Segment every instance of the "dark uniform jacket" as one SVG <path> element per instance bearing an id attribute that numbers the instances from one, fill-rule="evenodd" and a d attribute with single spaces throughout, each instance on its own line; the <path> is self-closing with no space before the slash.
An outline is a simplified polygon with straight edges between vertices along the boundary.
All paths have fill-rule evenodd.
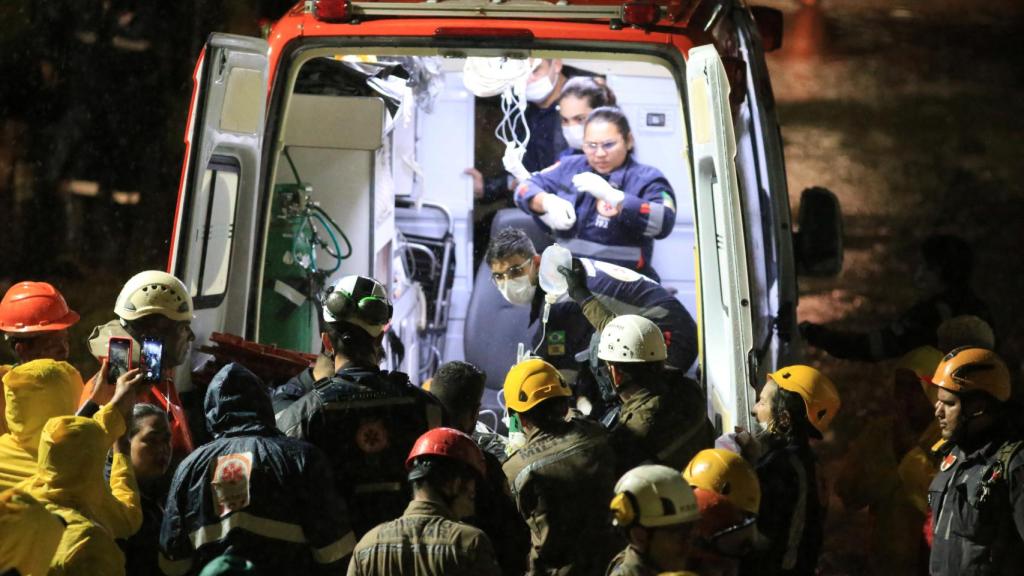
<path id="1" fill-rule="evenodd" d="M 612 430 L 612 445 L 618 458 L 619 475 L 642 463 L 659 463 L 678 470 L 683 470 L 695 454 L 703 449 L 714 447 L 714 430 L 707 416 L 706 397 L 697 383 L 676 370 L 665 370 L 663 380 L 646 382 L 623 402 L 617 421 Z"/>
<path id="2" fill-rule="evenodd" d="M 607 512 L 615 481 L 615 455 L 608 442 L 607 432 L 598 424 L 582 419 L 572 419 L 551 430 L 532 429 L 527 435 L 526 444 L 514 453 L 503 466 L 514 499 L 531 532 L 532 545 L 528 575 L 598 575 L 603 573 L 611 556 L 621 545 L 611 531 Z"/>
<path id="3" fill-rule="evenodd" d="M 455 520 L 450 510 L 441 503 L 425 500 L 415 500 L 410 502 L 401 517 L 373 528 L 357 544 L 348 569 L 348 576 L 497 576 L 501 573 L 497 565 L 490 540 L 481 530 Z"/>
<path id="4" fill-rule="evenodd" d="M 665 335 L 668 352 L 667 364 L 685 371 L 692 365 L 697 355 L 697 332 L 694 320 L 682 303 L 655 281 L 634 271 L 605 262 L 581 258 L 587 277 L 587 286 L 597 300 L 613 317 L 626 314 L 640 315 L 654 322 Z M 543 329 L 541 321 L 545 294 L 538 287 L 532 304 L 530 326 L 533 346 L 542 358 L 558 368 L 576 368 L 576 354 L 587 351 L 595 328 L 577 303 L 564 296 L 551 307 L 547 329 Z"/>
<path id="5" fill-rule="evenodd" d="M 741 574 L 762 575 L 810 576 L 815 574 L 823 539 L 824 507 L 819 495 L 815 458 L 808 444 L 804 443 L 772 446 L 756 463 L 755 468 L 761 487 L 762 495 L 757 525 L 760 532 L 771 541 L 767 551 L 749 556 L 743 560 Z"/>
<path id="6" fill-rule="evenodd" d="M 378 524 L 399 517 L 410 499 L 406 477 L 405 460 L 416 439 L 423 433 L 442 424 L 442 408 L 435 398 L 427 392 L 411 384 L 405 374 L 364 367 L 344 367 L 333 377 L 318 381 L 313 390 L 277 415 L 277 426 L 289 436 L 307 440 L 322 448 L 330 458 L 339 492 L 346 501 L 356 535 L 360 536 Z"/>
<path id="7" fill-rule="evenodd" d="M 494 546 L 495 554 L 502 572 L 505 576 L 517 576 L 526 572 L 530 543 L 530 531 L 512 499 L 506 476 L 502 469 L 501 461 L 490 452 L 484 451 L 487 475 L 484 481 L 478 481 L 476 486 L 475 515 L 465 521 L 470 524 L 484 531 Z"/>
<path id="8" fill-rule="evenodd" d="M 606 576 L 657 576 L 661 571 L 652 564 L 645 558 L 632 546 L 628 546 L 614 557 L 609 564 L 606 572 Z"/>
<path id="9" fill-rule="evenodd" d="M 355 543 L 344 504 L 335 491 L 332 473 L 325 453 L 310 444 L 285 437 L 275 427 L 270 399 L 259 378 L 238 364 L 228 364 L 216 375 L 207 392 L 205 403 L 207 426 L 216 439 L 192 452 L 177 469 L 171 485 L 160 534 L 160 568 L 166 575 L 197 574 L 207 562 L 229 550 L 252 561 L 258 568 L 258 574 L 338 574 Z"/>
<path id="10" fill-rule="evenodd" d="M 272 394 L 272 398 L 274 413 L 277 414 L 281 412 L 310 392 L 314 387 L 316 382 L 314 378 L 312 368 L 307 368 L 301 372 L 273 390 Z"/>
<path id="11" fill-rule="evenodd" d="M 654 240 L 667 237 L 674 227 L 676 215 L 675 194 L 666 177 L 655 167 L 637 163 L 630 154 L 622 165 L 604 177 L 614 188 L 622 191 L 625 196 L 618 213 L 609 217 L 598 213 L 597 199 L 589 193 L 579 191 L 571 180 L 580 173 L 595 172 L 589 165 L 584 154 L 565 158 L 558 164 L 533 176 L 517 188 L 515 200 L 520 208 L 533 216 L 541 227 L 549 229 L 530 208 L 530 202 L 538 193 L 545 192 L 554 194 L 575 205 L 576 221 L 571 229 L 552 231 L 557 241 L 577 256 L 599 259 L 641 272 L 658 280 L 657 275 L 651 267 Z"/>
<path id="12" fill-rule="evenodd" d="M 930 486 L 928 498 L 932 513 L 933 544 L 930 559 L 930 574 L 967 576 L 1024 574 L 1024 452 L 1018 447 L 1011 457 L 1007 455 L 1009 465 L 1004 470 L 998 455 L 1009 434 L 995 434 L 988 443 L 968 454 L 956 445 L 940 464 L 940 470 Z"/>
<path id="13" fill-rule="evenodd" d="M 834 357 L 857 360 L 878 360 L 897 357 L 921 346 L 937 346 L 937 330 L 944 321 L 960 315 L 974 315 L 991 324 L 991 317 L 985 304 L 971 291 L 963 293 L 944 293 L 919 302 L 906 311 L 895 321 L 883 328 L 867 333 L 858 333 L 835 330 L 824 326 L 813 326 L 804 333 L 809 344 L 824 350 Z"/>

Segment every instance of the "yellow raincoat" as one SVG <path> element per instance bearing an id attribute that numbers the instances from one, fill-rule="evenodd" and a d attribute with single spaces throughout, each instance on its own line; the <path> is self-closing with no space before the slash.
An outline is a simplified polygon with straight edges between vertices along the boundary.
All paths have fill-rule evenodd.
<path id="1" fill-rule="evenodd" d="M 0 437 L 0 490 L 11 488 L 34 475 L 37 470 L 37 456 L 42 428 L 51 417 L 74 414 L 83 385 L 81 375 L 67 362 L 42 359 L 17 366 L 3 377 L 6 404 L 5 415 L 10 432 Z M 115 453 L 111 469 L 110 484 L 103 495 L 98 495 L 97 519 L 118 538 L 126 538 L 141 528 L 142 514 L 139 493 L 130 462 L 125 455 Z M 107 447 L 111 446 L 127 429 L 121 413 L 109 404 L 100 409 L 92 418 L 107 432 Z"/>
<path id="2" fill-rule="evenodd" d="M 21 491 L 10 489 L 0 493 L 0 574 L 15 568 L 22 576 L 42 576 L 47 574 L 51 561 L 65 531 L 63 522 L 32 497 Z"/>
<path id="3" fill-rule="evenodd" d="M 75 416 L 61 416 L 49 420 L 43 429 L 39 450 L 38 473 L 19 487 L 46 505 L 49 511 L 63 518 L 67 527 L 50 566 L 50 575 L 120 576 L 124 574 L 125 557 L 117 545 L 111 532 L 99 519 L 103 512 L 105 494 L 110 495 L 104 479 L 103 470 L 109 443 L 106 431 L 93 419 Z"/>
<path id="4" fill-rule="evenodd" d="M 2 417 L 5 411 L 4 386 L 3 388 L 2 380 L 3 376 L 7 374 L 13 367 L 13 365 L 0 365 L 0 435 L 7 434 L 8 430 L 5 418 Z"/>

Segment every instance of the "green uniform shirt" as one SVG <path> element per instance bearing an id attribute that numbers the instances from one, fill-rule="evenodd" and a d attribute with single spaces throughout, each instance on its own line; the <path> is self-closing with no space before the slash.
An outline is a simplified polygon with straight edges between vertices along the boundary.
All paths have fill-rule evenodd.
<path id="1" fill-rule="evenodd" d="M 400 518 L 379 525 L 368 532 L 355 547 L 348 571 L 348 576 L 384 575 L 393 576 L 500 576 L 500 570 L 496 562 L 491 542 L 481 530 L 455 520 L 450 510 L 441 503 L 423 500 L 413 500 Z"/>
<path id="2" fill-rule="evenodd" d="M 621 544 L 611 531 L 607 510 L 612 497 L 615 480 L 615 455 L 609 446 L 607 432 L 598 424 L 580 419 L 573 419 L 552 430 L 533 429 L 527 435 L 526 444 L 512 455 L 503 467 L 517 506 L 531 531 L 530 565 L 528 574 L 601 575 L 612 553 Z"/>

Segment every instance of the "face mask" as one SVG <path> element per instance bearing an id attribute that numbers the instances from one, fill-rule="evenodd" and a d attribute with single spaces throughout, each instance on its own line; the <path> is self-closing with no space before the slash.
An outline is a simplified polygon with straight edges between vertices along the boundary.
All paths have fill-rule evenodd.
<path id="1" fill-rule="evenodd" d="M 532 284 L 528 275 L 525 275 L 518 278 L 507 280 L 497 286 L 503 297 L 510 303 L 514 305 L 528 305 L 532 300 L 536 290 L 536 286 Z"/>
<path id="2" fill-rule="evenodd" d="M 581 124 L 570 126 L 562 126 L 562 134 L 568 145 L 571 149 L 581 150 L 583 146 L 584 126 Z"/>
<path id="3" fill-rule="evenodd" d="M 554 90 L 554 85 L 551 79 L 545 76 L 545 77 L 529 83 L 526 86 L 525 97 L 528 102 L 536 103 L 545 100 Z"/>

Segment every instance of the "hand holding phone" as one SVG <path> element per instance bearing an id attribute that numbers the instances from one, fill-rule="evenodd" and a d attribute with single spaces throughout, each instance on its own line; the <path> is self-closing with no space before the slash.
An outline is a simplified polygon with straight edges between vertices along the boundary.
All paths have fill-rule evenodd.
<path id="1" fill-rule="evenodd" d="M 131 369 L 132 345 L 133 341 L 129 338 L 119 337 L 110 337 L 108 344 L 108 363 L 107 384 L 114 385 L 120 376 Z"/>
<path id="2" fill-rule="evenodd" d="M 156 338 L 146 337 L 142 341 L 142 346 L 140 358 L 141 364 L 140 366 L 143 379 L 149 382 L 158 382 L 162 380 L 162 366 L 163 344 L 162 340 Z"/>

